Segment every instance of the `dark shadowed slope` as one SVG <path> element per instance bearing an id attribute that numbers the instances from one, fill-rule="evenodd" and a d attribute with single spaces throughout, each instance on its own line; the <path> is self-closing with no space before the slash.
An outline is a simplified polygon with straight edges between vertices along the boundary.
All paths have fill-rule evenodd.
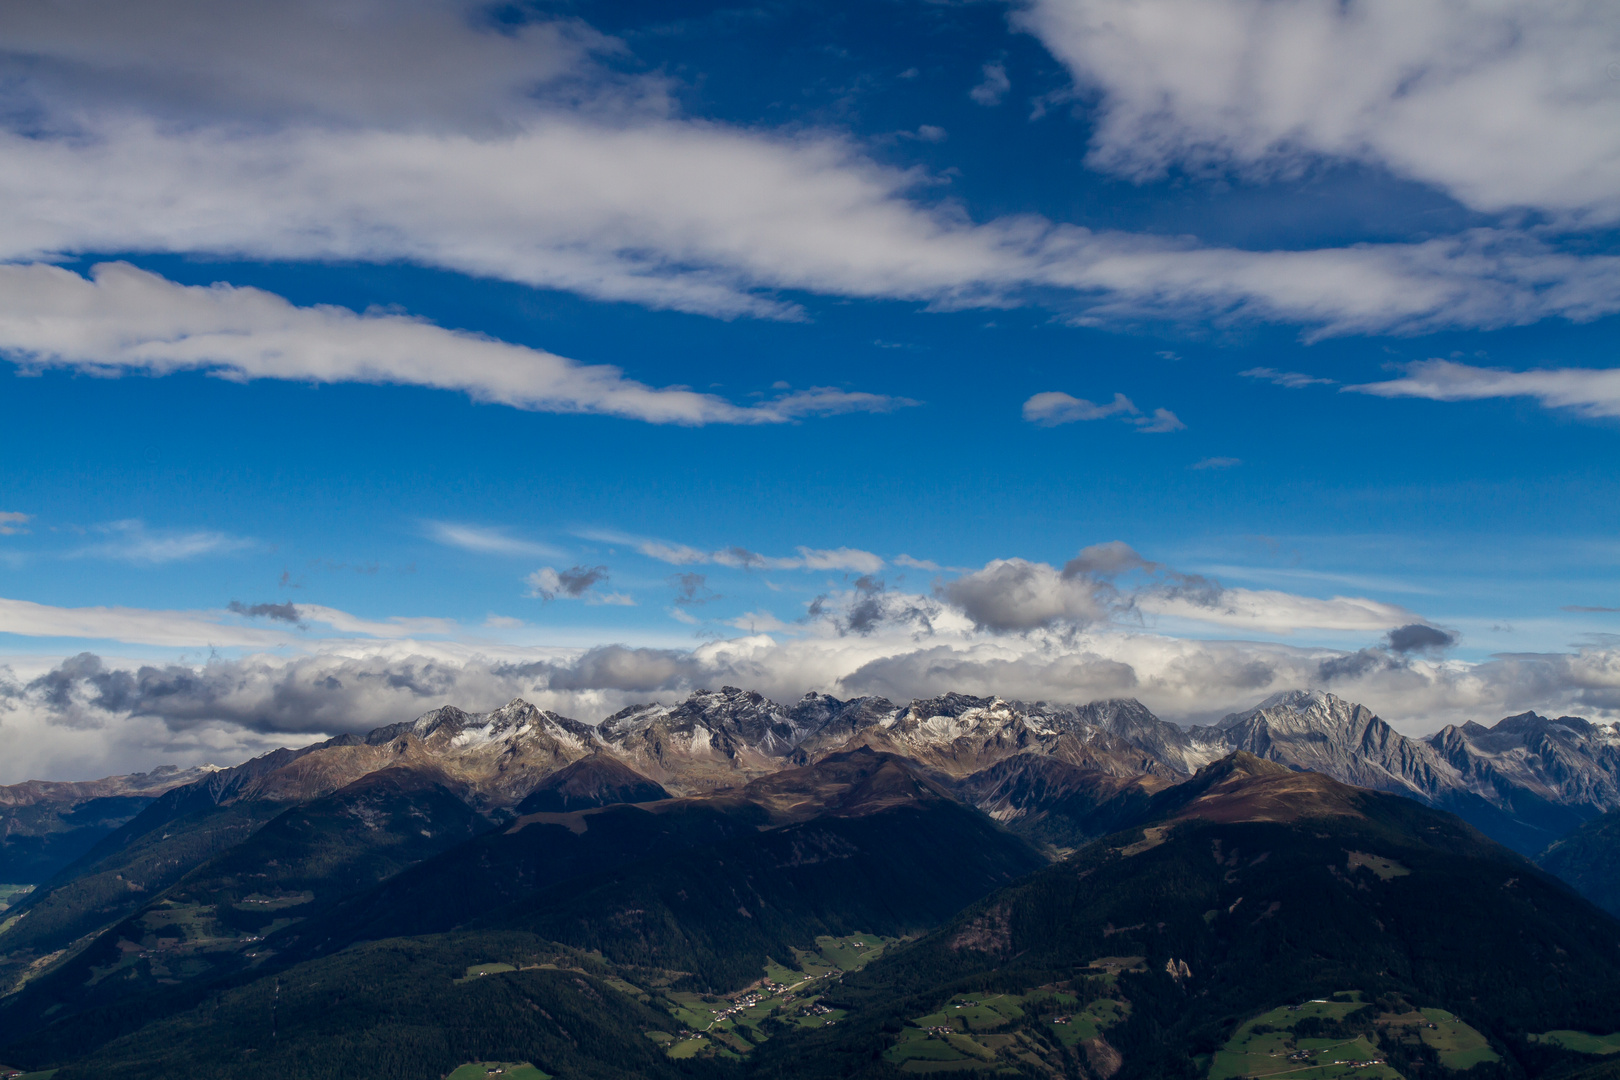
<path id="1" fill-rule="evenodd" d="M 621 803 L 629 804 L 651 802 L 670 798 L 669 794 L 663 787 L 606 754 L 598 753 L 570 764 L 547 777 L 518 804 L 518 814 L 543 813 L 562 813 Z"/>
<path id="2" fill-rule="evenodd" d="M 1620 811 L 1611 811 L 1590 821 L 1543 852 L 1537 861 L 1540 866 L 1569 884 L 1589 900 L 1613 914 L 1620 916 Z"/>
<path id="3" fill-rule="evenodd" d="M 846 980 L 840 996 L 853 1015 L 839 1026 L 764 1048 L 759 1076 L 894 1076 L 893 1051 L 912 1018 L 930 1015 L 957 997 L 1051 988 L 1115 1003 L 1097 1013 L 1108 1021 L 1091 1044 L 1050 1050 L 1035 1075 L 1063 1075 L 1063 1063 L 1124 1077 L 1199 1077 L 1242 1021 L 1283 1005 L 1352 990 L 1397 1010 L 1412 1005 L 1448 1009 L 1481 1033 L 1504 1059 L 1543 1053 L 1525 1040 L 1527 1033 L 1566 1028 L 1597 1032 L 1620 1031 L 1620 924 L 1461 821 L 1403 798 L 1365 791 L 1239 754 L 1202 770 L 1191 782 L 1158 795 L 1144 825 L 1103 840 L 968 909 L 945 926 Z M 1057 1030 L 1036 1011 L 1027 1016 L 1035 1049 L 1057 1047 Z"/>

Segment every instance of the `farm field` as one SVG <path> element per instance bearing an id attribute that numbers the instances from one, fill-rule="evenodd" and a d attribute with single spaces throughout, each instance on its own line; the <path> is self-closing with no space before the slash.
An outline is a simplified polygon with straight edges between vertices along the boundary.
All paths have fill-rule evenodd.
<path id="1" fill-rule="evenodd" d="M 906 1072 L 950 1072 L 999 1065 L 1010 1070 L 1017 1064 L 1048 1066 L 1051 1047 L 1028 1028 L 1036 1024 L 1070 1049 L 1099 1034 L 1129 1014 L 1129 1003 L 1112 998 L 1098 998 L 1082 1004 L 1081 998 L 1059 986 L 1048 986 L 1025 993 L 954 997 L 936 1012 L 913 1019 L 883 1056 Z"/>
<path id="2" fill-rule="evenodd" d="M 1431 1008 L 1375 1013 L 1359 992 L 1346 992 L 1327 999 L 1278 1008 L 1244 1023 L 1213 1060 L 1208 1080 L 1233 1080 L 1238 1077 L 1323 1077 L 1356 1076 L 1397 1078 L 1402 1075 L 1387 1062 L 1378 1042 L 1391 1038 L 1424 1045 L 1434 1050 L 1443 1069 L 1461 1072 L 1481 1063 L 1501 1060 L 1481 1034 L 1445 1010 Z"/>
<path id="3" fill-rule="evenodd" d="M 1529 1036 L 1530 1041 L 1556 1045 L 1575 1052 L 1597 1055 L 1606 1055 L 1620 1052 L 1620 1033 L 1597 1035 L 1571 1030 L 1557 1030 Z"/>
<path id="4" fill-rule="evenodd" d="M 493 1062 L 471 1062 L 460 1066 L 449 1074 L 447 1080 L 536 1080 L 551 1080 L 550 1076 L 529 1063 Z"/>
<path id="5" fill-rule="evenodd" d="M 726 996 L 667 990 L 661 994 L 665 1008 L 684 1028 L 683 1036 L 668 1043 L 665 1055 L 677 1060 L 701 1056 L 735 1057 L 745 1055 L 783 1026 L 820 1027 L 837 1023 L 846 1014 L 820 1004 L 821 994 L 847 972 L 861 969 L 901 939 L 866 934 L 816 937 L 813 949 L 794 949 L 793 967 L 772 960 L 766 963 L 761 981 L 746 989 Z"/>

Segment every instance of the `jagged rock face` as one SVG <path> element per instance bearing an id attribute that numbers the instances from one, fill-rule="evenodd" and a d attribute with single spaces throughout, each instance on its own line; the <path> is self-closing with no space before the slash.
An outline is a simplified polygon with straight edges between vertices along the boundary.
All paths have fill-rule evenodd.
<path id="1" fill-rule="evenodd" d="M 1620 807 L 1620 734 L 1615 725 L 1523 714 L 1488 728 L 1470 722 L 1421 740 L 1403 736 L 1366 708 L 1321 691 L 1289 691 L 1211 726 L 1185 729 L 1161 720 L 1134 699 L 1112 700 L 1077 706 L 950 694 L 901 706 L 879 697 L 842 700 L 813 692 L 789 707 L 737 687 L 698 691 L 676 705 L 635 705 L 593 727 L 519 701 L 476 715 L 448 705 L 412 721 L 294 751 L 280 751 L 207 777 L 163 797 L 207 804 L 247 798 L 299 801 L 325 795 L 381 767 L 402 766 L 431 772 L 481 810 L 515 806 L 551 774 L 595 754 L 605 754 L 678 797 L 738 788 L 756 779 L 860 747 L 908 758 L 947 778 L 964 781 L 1021 755 L 1054 760 L 1076 770 L 1127 782 L 1147 777 L 1150 787 L 1175 782 L 1236 750 L 1361 787 L 1396 793 L 1455 811 L 1520 850 L 1536 851 L 1596 813 Z M 961 789 L 1005 820 L 1042 812 L 1043 792 L 1074 801 L 1034 774 L 1014 779 L 1017 769 Z"/>
<path id="2" fill-rule="evenodd" d="M 216 774 L 178 794 L 198 802 L 226 803 L 244 799 L 300 802 L 330 794 L 367 775 L 388 767 L 407 767 L 436 777 L 480 808 L 510 806 L 521 800 L 547 775 L 598 750 L 601 744 L 592 727 L 518 700 L 488 713 L 472 714 L 447 705 L 416 720 L 375 729 L 365 737 L 343 736 L 296 751 L 280 750 Z"/>
<path id="3" fill-rule="evenodd" d="M 1214 726 L 1209 735 L 1220 734 L 1229 750 L 1241 750 L 1295 769 L 1319 772 L 1360 787 L 1409 795 L 1433 803 L 1443 791 L 1465 787 L 1461 776 L 1427 744 L 1401 735 L 1366 708 L 1321 691 L 1294 691 L 1272 696 L 1250 712 L 1230 715 Z"/>
<path id="4" fill-rule="evenodd" d="M 635 705 L 605 720 L 597 731 L 606 748 L 639 772 L 682 795 L 734 786 L 807 759 L 798 751 L 809 736 L 859 722 L 863 712 L 858 705 L 819 695 L 808 695 L 795 708 L 785 708 L 755 692 L 724 686 L 718 693 L 700 689 L 677 706 Z"/>
<path id="5" fill-rule="evenodd" d="M 1504 719 L 1490 729 L 1473 722 L 1449 726 L 1429 737 L 1427 743 L 1475 789 L 1501 792 L 1513 788 L 1524 789 L 1543 799 L 1596 813 L 1620 807 L 1620 731 L 1615 723 L 1595 724 L 1574 716 L 1551 719 L 1529 712 Z"/>

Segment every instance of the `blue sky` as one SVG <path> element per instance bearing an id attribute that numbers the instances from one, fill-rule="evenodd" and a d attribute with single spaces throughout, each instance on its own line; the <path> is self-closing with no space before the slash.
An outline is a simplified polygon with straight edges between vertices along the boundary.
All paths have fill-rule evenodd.
<path id="1" fill-rule="evenodd" d="M 0 245 L 0 782 L 227 757 L 416 715 L 447 701 L 484 709 L 518 694 L 583 719 L 723 681 L 779 695 L 968 692 L 1067 700 L 1133 695 L 1173 719 L 1204 721 L 1293 685 L 1325 685 L 1413 731 L 1530 708 L 1608 717 L 1620 710 L 1620 498 L 1617 489 L 1620 131 L 1619 29 L 1602 5 L 1504 5 L 1487 16 L 1452 5 L 1046 0 L 1023 3 L 475 5 L 432 0 L 342 8 L 282 0 L 234 14 L 188 2 L 83 0 L 74 18 L 41 4 L 4 14 Z"/>

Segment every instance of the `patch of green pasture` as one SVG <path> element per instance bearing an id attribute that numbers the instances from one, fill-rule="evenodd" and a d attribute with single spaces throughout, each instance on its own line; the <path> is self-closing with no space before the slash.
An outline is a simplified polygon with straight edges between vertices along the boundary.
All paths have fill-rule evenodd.
<path id="1" fill-rule="evenodd" d="M 644 1032 L 644 1035 L 656 1043 L 666 1048 L 674 1044 L 676 1038 L 668 1032 L 660 1030 L 652 1030 Z"/>
<path id="2" fill-rule="evenodd" d="M 887 939 L 874 935 L 855 934 L 843 937 L 819 936 L 815 939 L 816 950 L 829 964 L 843 971 L 859 970 L 882 953 L 890 942 L 899 939 Z"/>
<path id="3" fill-rule="evenodd" d="M 449 1074 L 447 1080 L 484 1080 L 497 1077 L 501 1080 L 551 1080 L 551 1076 L 527 1062 L 489 1062 L 482 1061 L 463 1064 Z"/>
<path id="4" fill-rule="evenodd" d="M 910 1060 L 951 1061 L 964 1060 L 968 1057 L 941 1038 L 926 1035 L 922 1038 L 903 1040 L 883 1053 L 883 1057 L 892 1063 L 899 1063 Z"/>
<path id="5" fill-rule="evenodd" d="M 666 1056 L 676 1060 L 692 1058 L 710 1045 L 710 1040 L 700 1035 L 674 1043 L 666 1052 Z"/>
<path id="6" fill-rule="evenodd" d="M 1574 1052 L 1596 1055 L 1606 1055 L 1620 1052 L 1620 1033 L 1597 1035 L 1571 1030 L 1555 1030 L 1544 1033 L 1529 1035 L 1529 1041 L 1555 1045 Z"/>
<path id="7" fill-rule="evenodd" d="M 484 976 L 516 971 L 517 969 L 514 965 L 502 962 L 488 962 L 468 966 L 463 977 L 453 980 L 457 984 L 468 982 Z"/>
<path id="8" fill-rule="evenodd" d="M 1107 997 L 1090 1002 L 1083 1010 L 1069 1014 L 1067 1024 L 1058 1024 L 1055 1017 L 1049 1022 L 1051 1029 L 1063 1044 L 1071 1047 L 1081 1042 L 1097 1037 L 1103 1030 L 1120 1022 L 1129 1012 L 1128 1005 Z"/>
<path id="9" fill-rule="evenodd" d="M 1398 877 L 1409 876 L 1411 872 L 1408 868 L 1396 861 L 1364 852 L 1354 851 L 1348 853 L 1348 867 L 1352 872 L 1359 867 L 1365 867 L 1372 870 L 1381 880 L 1387 881 Z"/>
<path id="10" fill-rule="evenodd" d="M 983 1062 L 972 1059 L 962 1059 L 954 1061 L 935 1061 L 909 1060 L 900 1065 L 901 1071 L 907 1073 L 943 1073 L 983 1069 Z"/>
<path id="11" fill-rule="evenodd" d="M 1483 1035 L 1445 1010 L 1434 1008 L 1421 1009 L 1422 1015 L 1437 1027 L 1419 1029 L 1419 1036 L 1425 1044 L 1436 1050 L 1442 1066 L 1455 1071 L 1461 1071 L 1483 1062 L 1496 1062 L 1501 1059 L 1492 1049 Z"/>

